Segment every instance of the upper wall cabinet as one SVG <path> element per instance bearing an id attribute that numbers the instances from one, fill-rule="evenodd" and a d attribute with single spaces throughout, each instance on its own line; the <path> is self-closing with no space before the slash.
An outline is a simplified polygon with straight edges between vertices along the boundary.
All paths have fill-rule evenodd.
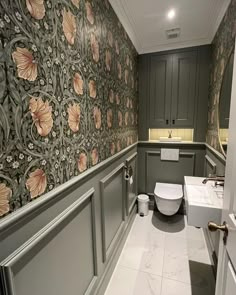
<path id="1" fill-rule="evenodd" d="M 150 77 L 149 114 L 149 124 L 150 128 L 193 128 L 194 122 L 194 111 L 196 91 L 197 54 L 196 50 L 188 52 L 184 52 L 165 55 L 154 55 L 150 57 Z"/>
<path id="2" fill-rule="evenodd" d="M 159 126 L 157 127 L 163 128 L 170 124 L 170 118 L 171 96 L 171 89 L 170 84 L 171 86 L 172 64 L 172 57 L 168 55 L 162 55 L 160 56 L 152 56 L 150 64 L 150 102 L 149 109 L 150 109 L 149 113 L 150 127 L 154 127 Z"/>
<path id="3" fill-rule="evenodd" d="M 197 61 L 197 55 L 196 51 L 191 51 L 193 52 L 188 52 L 176 54 L 173 55 L 173 63 L 172 86 L 172 90 L 171 113 L 171 122 L 172 126 L 177 127 L 194 128 L 194 110 L 196 94 L 196 83 Z"/>
<path id="4" fill-rule="evenodd" d="M 181 49 L 155 53 L 139 55 L 139 140 L 149 140 L 149 128 L 189 128 L 194 129 L 194 141 L 205 141 L 207 125 L 208 102 L 209 84 L 209 77 L 211 58 L 211 45 L 201 46 Z"/>

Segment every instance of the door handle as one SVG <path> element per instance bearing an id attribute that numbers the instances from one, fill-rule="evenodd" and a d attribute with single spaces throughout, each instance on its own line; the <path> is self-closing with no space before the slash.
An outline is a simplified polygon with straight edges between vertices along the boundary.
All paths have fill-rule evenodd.
<path id="1" fill-rule="evenodd" d="M 208 223 L 208 227 L 209 231 L 214 232 L 218 230 L 219 230 L 223 232 L 224 232 L 223 240 L 224 244 L 225 245 L 226 245 L 228 234 L 228 224 L 224 221 L 222 225 L 219 225 L 211 221 L 209 222 Z"/>
<path id="2" fill-rule="evenodd" d="M 175 119 L 173 119 L 172 122 L 173 126 L 175 123 Z"/>
<path id="3" fill-rule="evenodd" d="M 166 120 L 166 125 L 170 124 L 169 123 L 169 120 L 167 118 Z"/>

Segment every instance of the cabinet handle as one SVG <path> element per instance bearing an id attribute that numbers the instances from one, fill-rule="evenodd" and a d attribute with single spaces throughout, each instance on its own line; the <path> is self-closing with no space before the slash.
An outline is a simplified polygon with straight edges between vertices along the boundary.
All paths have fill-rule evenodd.
<path id="1" fill-rule="evenodd" d="M 169 123 L 169 120 L 167 118 L 166 120 L 166 125 L 170 124 Z"/>
<path id="2" fill-rule="evenodd" d="M 172 122 L 173 126 L 175 123 L 175 119 L 173 119 Z"/>

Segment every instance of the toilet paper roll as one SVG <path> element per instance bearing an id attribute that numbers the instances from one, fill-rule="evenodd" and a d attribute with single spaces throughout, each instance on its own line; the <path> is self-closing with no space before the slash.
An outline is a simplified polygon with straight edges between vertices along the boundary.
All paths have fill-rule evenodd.
<path id="1" fill-rule="evenodd" d="M 130 185 L 134 184 L 133 183 L 133 176 L 131 176 L 129 180 Z"/>

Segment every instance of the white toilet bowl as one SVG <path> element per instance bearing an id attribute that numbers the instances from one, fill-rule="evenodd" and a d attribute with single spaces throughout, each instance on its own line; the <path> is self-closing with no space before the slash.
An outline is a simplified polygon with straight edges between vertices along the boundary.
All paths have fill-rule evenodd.
<path id="1" fill-rule="evenodd" d="M 162 214 L 170 216 L 173 215 L 178 211 L 182 201 L 183 195 L 183 190 L 182 185 L 165 183 L 159 183 L 157 182 L 155 186 L 154 194 L 156 203 L 158 209 Z"/>

